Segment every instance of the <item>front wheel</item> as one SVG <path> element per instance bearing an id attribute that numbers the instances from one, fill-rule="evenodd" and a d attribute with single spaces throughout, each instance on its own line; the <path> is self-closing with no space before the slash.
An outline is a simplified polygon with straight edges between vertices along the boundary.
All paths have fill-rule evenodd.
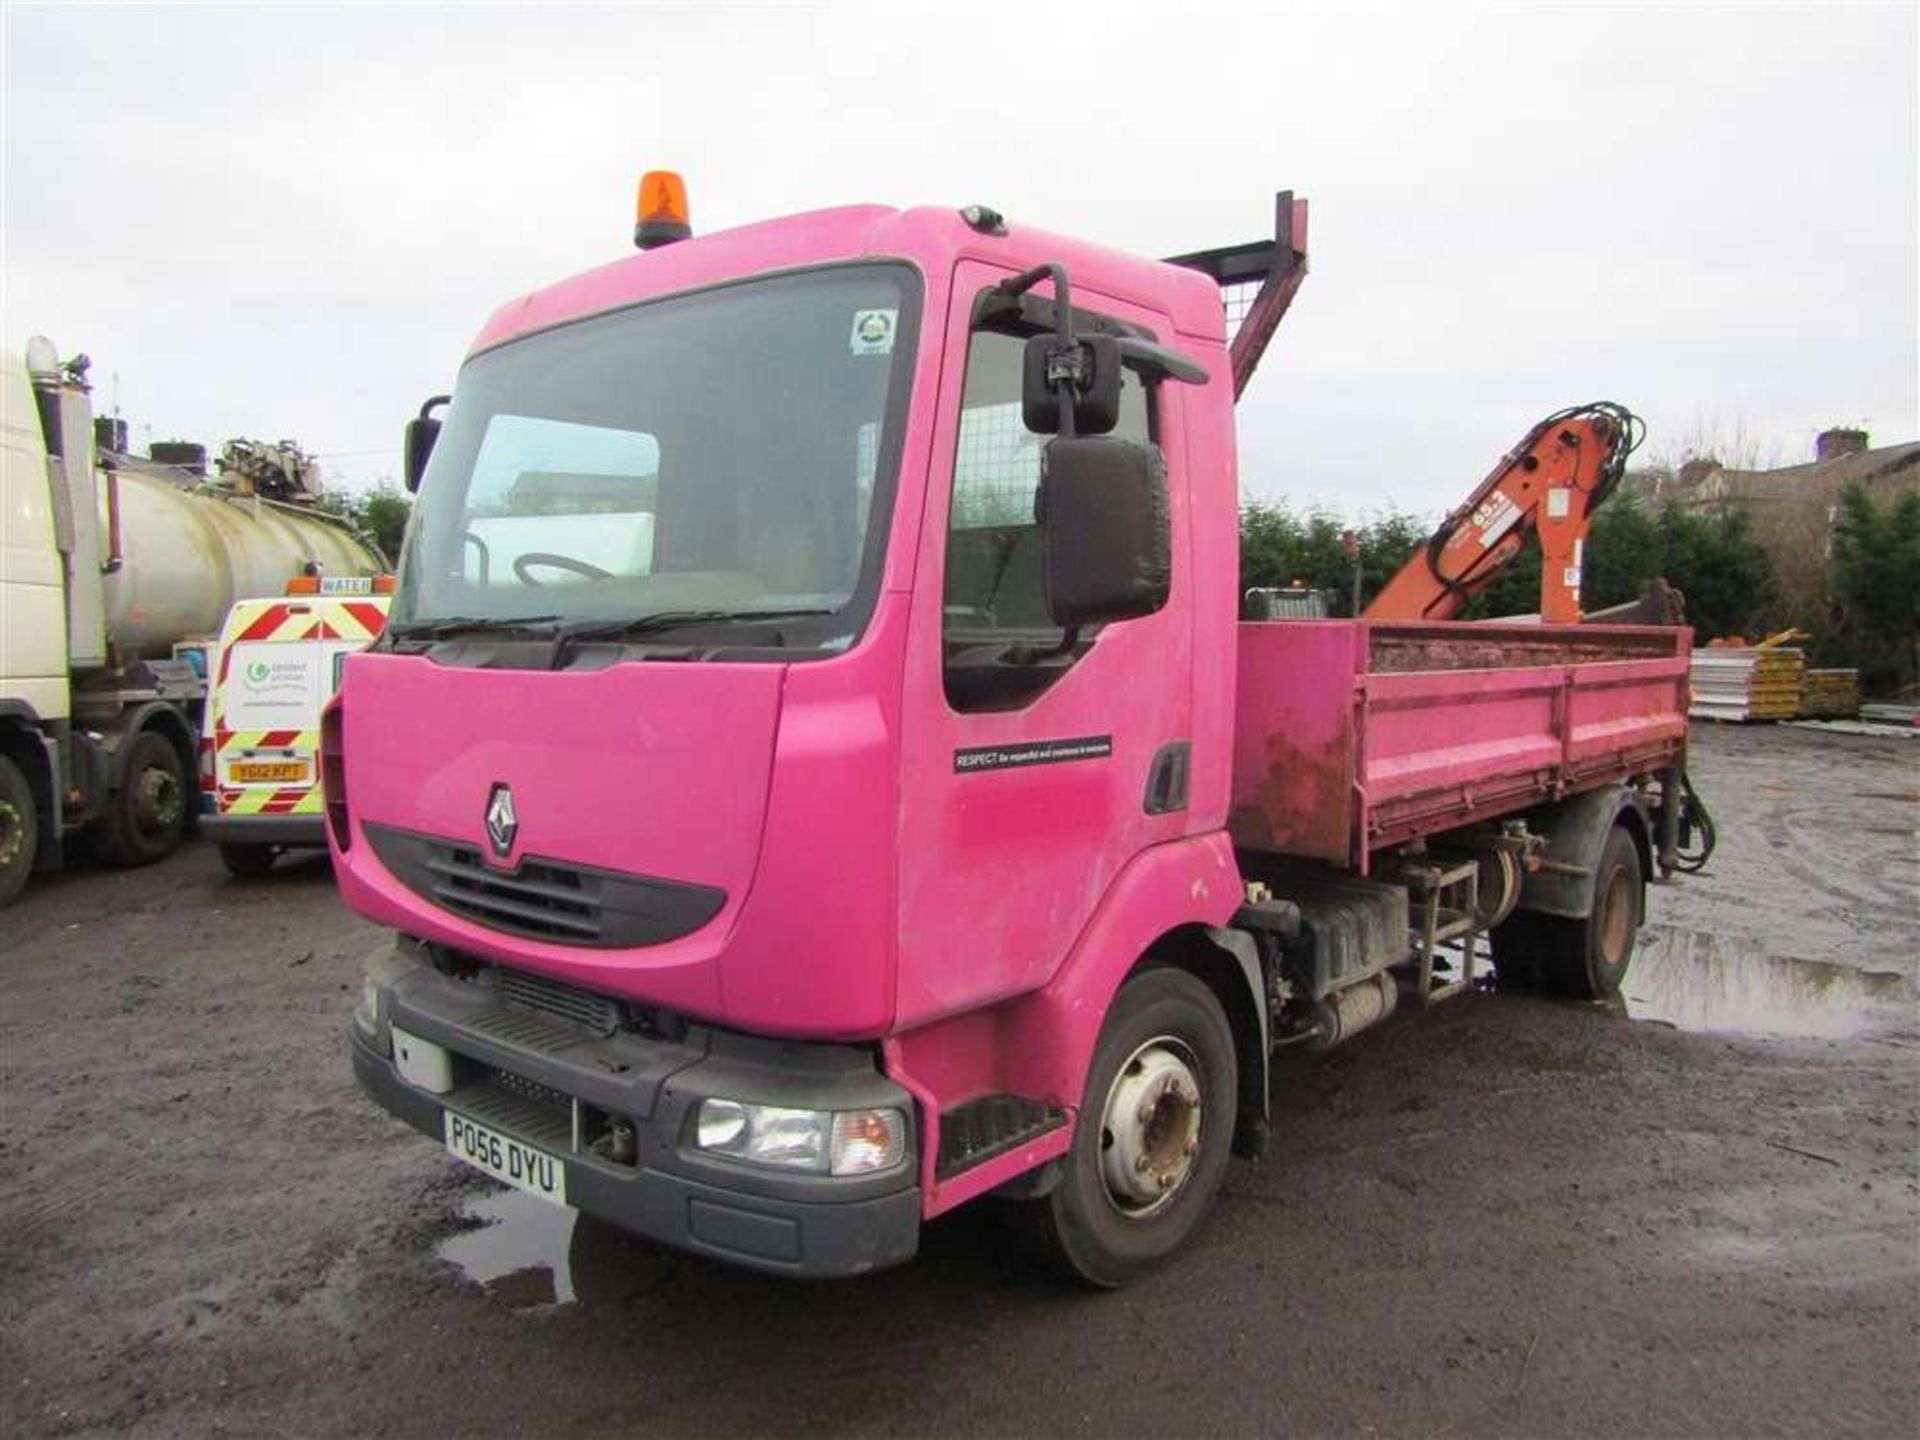
<path id="1" fill-rule="evenodd" d="M 1075 1135 L 1059 1180 L 1046 1197 L 1019 1205 L 1015 1219 L 1035 1256 L 1073 1278 L 1099 1288 L 1116 1288 L 1151 1270 L 1186 1241 L 1201 1222 L 1224 1176 L 1237 1109 L 1237 1067 L 1231 1028 L 1216 996 L 1202 981 L 1184 971 L 1154 967 L 1137 975 L 1120 989 L 1096 1047 Z"/>
<path id="2" fill-rule="evenodd" d="M 38 841 L 38 819 L 32 792 L 26 777 L 10 759 L 0 754 L 0 908 L 9 904 L 24 888 L 33 865 Z"/>

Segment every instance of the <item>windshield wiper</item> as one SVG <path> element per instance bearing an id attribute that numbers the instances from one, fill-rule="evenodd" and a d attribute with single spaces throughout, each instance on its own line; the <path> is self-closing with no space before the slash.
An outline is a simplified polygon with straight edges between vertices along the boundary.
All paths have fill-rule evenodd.
<path id="1" fill-rule="evenodd" d="M 833 610 L 818 608 L 791 608 L 742 611 L 716 609 L 664 611 L 625 620 L 568 622 L 555 626 L 552 632 L 555 644 L 549 668 L 560 669 L 579 644 L 605 640 L 624 639 L 692 625 L 758 621 L 834 614 Z M 776 633 L 775 644 L 784 644 L 784 638 Z"/>
<path id="2" fill-rule="evenodd" d="M 395 640 L 421 639 L 440 640 L 459 634 L 480 632 L 533 634 L 543 636 L 552 632 L 552 627 L 561 620 L 561 616 L 549 614 L 521 617 L 450 617 L 389 627 L 388 635 Z"/>

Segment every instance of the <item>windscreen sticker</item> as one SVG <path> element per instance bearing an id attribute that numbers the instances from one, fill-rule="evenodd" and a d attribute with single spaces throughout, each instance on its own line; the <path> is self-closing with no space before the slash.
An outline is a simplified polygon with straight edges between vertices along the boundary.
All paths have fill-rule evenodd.
<path id="1" fill-rule="evenodd" d="M 854 313 L 850 342 L 851 353 L 855 356 L 888 355 L 893 351 L 897 322 L 897 309 L 863 309 Z"/>
<path id="2" fill-rule="evenodd" d="M 954 770 L 956 774 L 1105 758 L 1112 754 L 1112 736 L 1100 735 L 1034 742 L 1007 746 L 978 746 L 959 749 L 954 752 Z"/>

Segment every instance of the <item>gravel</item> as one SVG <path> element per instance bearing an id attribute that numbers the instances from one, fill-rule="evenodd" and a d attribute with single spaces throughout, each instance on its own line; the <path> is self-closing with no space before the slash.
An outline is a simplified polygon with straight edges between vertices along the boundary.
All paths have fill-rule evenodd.
<path id="1" fill-rule="evenodd" d="M 1109 1435 L 1271 1431 L 1562 1434 L 1914 1433 L 1920 1425 L 1920 917 L 1916 741 L 1795 729 L 1700 727 L 1694 770 L 1724 837 L 1712 873 L 1655 891 L 1644 965 L 1614 1008 L 1478 993 L 1395 1020 L 1321 1059 L 1287 1056 L 1275 1067 L 1275 1153 L 1260 1166 L 1235 1161 L 1215 1216 L 1186 1254 L 1130 1291 L 1094 1297 L 1054 1283 L 1016 1257 L 991 1207 L 973 1206 L 931 1226 L 915 1264 L 856 1282 L 793 1284 L 661 1251 L 496 1189 L 363 1100 L 349 1079 L 344 1029 L 364 957 L 383 937 L 339 906 L 323 858 L 292 862 L 261 882 L 230 881 L 204 843 L 148 870 L 48 876 L 0 920 L 0 1417 L 6 1433 L 393 1435 L 848 1433 Z"/>

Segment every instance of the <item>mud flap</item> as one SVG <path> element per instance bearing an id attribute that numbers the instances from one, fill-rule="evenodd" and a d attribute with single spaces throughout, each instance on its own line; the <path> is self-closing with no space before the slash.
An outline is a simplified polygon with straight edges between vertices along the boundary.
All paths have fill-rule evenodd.
<path id="1" fill-rule="evenodd" d="M 1636 792 L 1626 786 L 1616 785 L 1578 795 L 1562 802 L 1527 813 L 1527 826 L 1547 839 L 1545 866 L 1524 876 L 1518 909 L 1569 918 L 1584 918 L 1592 911 L 1598 860 L 1610 829 L 1623 817 L 1641 855 L 1643 875 L 1650 871 L 1651 828 Z"/>

